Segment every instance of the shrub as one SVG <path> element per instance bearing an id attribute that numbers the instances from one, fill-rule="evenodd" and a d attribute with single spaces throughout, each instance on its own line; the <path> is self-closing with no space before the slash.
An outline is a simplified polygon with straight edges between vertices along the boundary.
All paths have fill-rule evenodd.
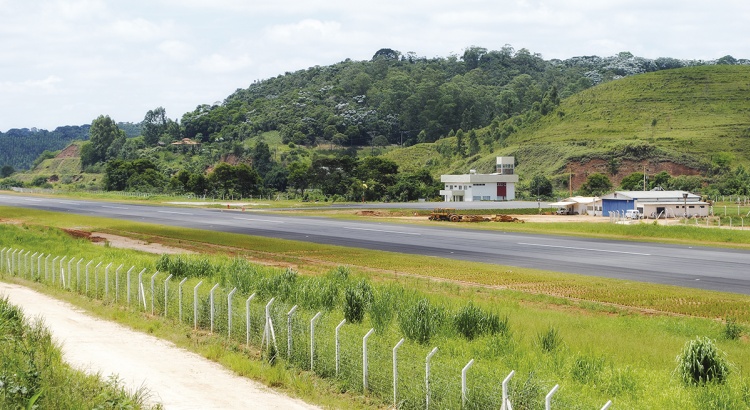
<path id="1" fill-rule="evenodd" d="M 380 333 L 387 329 L 393 317 L 394 311 L 394 303 L 398 298 L 394 289 L 382 288 L 374 295 L 369 311 L 373 327 Z"/>
<path id="2" fill-rule="evenodd" d="M 443 312 L 440 308 L 431 306 L 428 300 L 423 298 L 405 309 L 401 310 L 398 315 L 399 327 L 406 338 L 423 344 L 428 342 L 441 326 L 444 318 Z"/>
<path id="3" fill-rule="evenodd" d="M 694 340 L 688 341 L 685 345 L 682 352 L 676 358 L 678 365 L 676 370 L 684 383 L 702 385 L 710 382 L 723 383 L 728 375 L 729 371 L 728 365 L 723 353 L 718 350 L 711 339 L 707 337 L 699 337 Z"/>
<path id="4" fill-rule="evenodd" d="M 358 284 L 348 286 L 345 291 L 344 316 L 347 321 L 351 323 L 360 323 L 364 318 L 365 313 L 369 307 L 372 301 L 372 290 L 369 284 L 364 279 L 357 283 Z"/>
<path id="5" fill-rule="evenodd" d="M 736 320 L 733 318 L 727 318 L 723 333 L 726 339 L 735 340 L 739 338 L 742 334 L 742 330 L 741 326 L 737 324 Z"/>
<path id="6" fill-rule="evenodd" d="M 502 321 L 496 314 L 485 312 L 471 302 L 457 312 L 454 318 L 454 325 L 457 331 L 470 341 L 476 337 L 485 334 L 504 333 L 507 329 L 507 316 Z"/>
<path id="7" fill-rule="evenodd" d="M 277 297 L 280 301 L 285 301 L 293 295 L 296 288 L 297 276 L 297 272 L 290 268 L 287 268 L 284 272 L 267 277 L 265 277 L 258 283 L 258 292 L 261 297 Z"/>
<path id="8" fill-rule="evenodd" d="M 558 332 L 554 327 L 550 327 L 546 332 L 541 333 L 537 335 L 537 342 L 541 349 L 547 352 L 551 352 L 555 350 L 562 344 L 562 340 Z"/>

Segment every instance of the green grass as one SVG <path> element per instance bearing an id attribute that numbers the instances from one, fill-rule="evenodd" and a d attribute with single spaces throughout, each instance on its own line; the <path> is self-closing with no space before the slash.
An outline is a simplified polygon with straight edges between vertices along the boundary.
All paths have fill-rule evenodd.
<path id="1" fill-rule="evenodd" d="M 147 391 L 143 390 L 128 392 L 115 376 L 105 380 L 99 374 L 88 375 L 81 371 L 73 369 L 63 362 L 61 350 L 52 340 L 50 334 L 41 321 L 31 321 L 25 317 L 21 309 L 9 303 L 6 298 L 0 298 L 0 361 L 2 365 L 0 372 L 0 407 L 7 409 L 15 408 L 34 409 L 64 409 L 87 408 L 110 409 L 135 409 L 150 408 L 145 402 Z"/>
<path id="2" fill-rule="evenodd" d="M 725 408 L 749 408 L 744 393 L 750 386 L 744 372 L 750 364 L 750 350 L 745 339 L 730 340 L 724 337 L 724 324 L 711 319 L 655 314 L 642 314 L 628 308 L 506 289 L 475 287 L 416 278 L 376 274 L 372 271 L 355 269 L 350 276 L 330 275 L 331 280 L 346 280 L 357 284 L 364 276 L 373 284 L 376 298 L 384 292 L 397 292 L 392 307 L 398 312 L 416 312 L 412 307 L 424 302 L 440 313 L 427 342 L 407 341 L 400 350 L 400 390 L 406 399 L 401 408 L 419 408 L 420 388 L 425 356 L 435 345 L 440 348 L 433 360 L 434 403 L 453 408 L 457 402 L 460 370 L 472 357 L 477 362 L 468 375 L 472 405 L 481 405 L 496 398 L 498 382 L 511 370 L 518 372 L 511 386 L 515 408 L 522 408 L 521 403 L 538 407 L 545 393 L 555 384 L 563 386 L 555 397 L 554 406 L 564 408 L 597 408 L 611 398 L 619 408 L 717 408 L 716 403 L 727 403 Z M 294 339 L 298 352 L 291 361 L 281 360 L 275 367 L 258 360 L 261 352 L 242 348 L 244 339 L 229 341 L 223 336 L 191 331 L 189 324 L 152 316 L 133 307 L 127 309 L 36 284 L 29 284 L 92 309 L 101 315 L 172 340 L 241 373 L 323 404 L 338 408 L 384 407 L 390 400 L 390 350 L 403 334 L 396 316 L 371 337 L 371 393 L 361 392 L 361 367 L 357 367 L 363 335 L 373 325 L 370 312 L 360 325 L 347 324 L 342 334 L 344 372 L 341 377 L 323 380 L 295 366 L 305 366 L 304 333 L 315 310 L 302 307 L 294 320 L 302 339 Z M 10 240 L 15 246 L 58 254 L 79 255 L 98 260 L 124 261 L 154 268 L 157 256 L 91 245 L 85 241 L 70 238 L 56 230 L 27 225 L 11 226 L 0 227 L 0 246 L 6 246 Z M 673 374 L 677 365 L 675 358 L 686 342 L 698 336 L 710 337 L 733 365 L 725 385 L 696 387 L 686 386 Z M 479 336 L 469 341 L 451 329 L 450 318 L 470 302 L 485 312 L 508 317 L 507 331 Z M 278 324 L 281 354 L 285 353 L 285 313 L 297 300 L 294 292 L 290 293 L 275 285 L 277 295 L 274 322 Z M 315 334 L 328 335 L 344 315 L 339 305 L 321 318 Z M 319 375 L 330 376 L 330 340 L 322 335 L 319 342 Z M 263 268 L 246 292 L 262 290 L 268 275 L 283 274 L 283 270 Z M 548 334 L 554 327 L 555 348 L 540 348 L 539 335 Z M 660 291 L 663 287 L 632 283 L 632 289 L 640 294 Z M 230 260 L 219 254 L 208 257 L 212 263 L 226 264 L 219 271 L 226 276 Z M 631 289 L 621 288 L 619 283 L 605 281 L 615 293 L 630 293 Z M 270 292 L 253 305 L 258 316 Z M 292 281 L 299 290 L 305 281 L 318 279 L 302 277 Z M 707 298 L 732 295 L 697 291 Z M 193 278 L 186 284 L 190 290 L 199 278 Z M 204 284 L 201 295 L 206 298 L 209 286 Z M 735 295 L 746 306 L 749 298 Z M 692 290 L 674 288 L 675 292 L 688 293 Z M 161 273 L 156 283 L 162 282 L 167 273 Z M 219 300 L 224 300 L 226 288 L 222 288 Z M 202 311 L 200 320 L 205 324 L 206 312 Z M 234 249 L 232 254 L 247 255 Z"/>

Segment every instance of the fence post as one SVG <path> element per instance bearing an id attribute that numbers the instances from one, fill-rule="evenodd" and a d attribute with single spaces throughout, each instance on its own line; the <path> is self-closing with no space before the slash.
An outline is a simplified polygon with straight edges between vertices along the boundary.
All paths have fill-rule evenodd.
<path id="1" fill-rule="evenodd" d="M 322 314 L 322 312 L 318 312 L 310 321 L 310 370 L 313 371 L 314 365 L 314 353 L 315 349 L 314 340 L 314 325 L 317 320 Z"/>
<path id="2" fill-rule="evenodd" d="M 72 269 L 71 265 L 72 263 L 75 259 L 75 257 L 71 257 L 68 262 L 68 278 L 67 285 L 68 283 L 68 288 L 71 289 L 72 281 Z"/>
<path id="3" fill-rule="evenodd" d="M 99 262 L 94 268 L 95 287 L 94 292 L 94 298 L 97 298 L 98 296 L 98 275 L 97 271 L 99 266 L 101 266 L 103 262 Z"/>
<path id="4" fill-rule="evenodd" d="M 278 354 L 278 348 L 276 344 L 275 333 L 273 327 L 272 319 L 270 313 L 271 304 L 275 301 L 275 297 L 272 297 L 266 305 L 265 308 L 265 325 L 263 339 L 261 345 L 262 348 L 264 341 L 270 353 L 270 347 L 271 339 L 273 339 L 274 346 L 276 354 Z M 275 356 L 269 357 L 269 361 L 273 360 Z"/>
<path id="5" fill-rule="evenodd" d="M 59 256 L 54 257 L 51 264 L 52 268 L 51 278 L 51 282 L 54 286 L 55 280 L 55 266 L 56 262 L 59 258 Z"/>
<path id="6" fill-rule="evenodd" d="M 250 347 L 249 346 L 250 338 L 250 304 L 251 300 L 257 295 L 254 293 L 247 298 L 245 303 L 246 311 L 246 346 Z"/>
<path id="7" fill-rule="evenodd" d="M 8 247 L 4 247 L 1 251 L 0 249 L 0 270 L 4 270 L 5 268 L 5 252 L 7 248 Z"/>
<path id="8" fill-rule="evenodd" d="M 109 284 L 109 269 L 112 265 L 113 263 L 111 262 L 106 266 L 105 271 L 104 286 L 105 288 L 104 299 L 108 298 Z"/>
<path id="9" fill-rule="evenodd" d="M 469 369 L 474 363 L 474 359 L 471 359 L 467 364 L 462 370 L 461 377 L 461 384 L 462 408 L 466 406 L 466 403 L 468 399 L 468 393 L 467 380 L 466 374 Z"/>
<path id="10" fill-rule="evenodd" d="M 182 293 L 182 288 L 184 284 L 187 280 L 187 278 L 183 278 L 183 280 L 179 283 L 178 288 L 178 296 L 179 314 L 178 318 L 180 323 L 182 323 L 183 311 L 183 306 L 182 302 L 183 298 Z"/>
<path id="11" fill-rule="evenodd" d="M 45 281 L 49 280 L 48 279 L 49 273 L 49 268 L 48 263 L 49 265 L 49 258 L 52 256 L 49 253 L 45 259 Z"/>
<path id="12" fill-rule="evenodd" d="M 93 262 L 93 260 L 92 260 L 86 265 L 85 270 L 85 290 L 87 296 L 89 292 L 89 267 Z"/>
<path id="13" fill-rule="evenodd" d="M 427 410 L 429 409 L 430 395 L 430 382 L 429 384 L 430 376 L 430 361 L 432 357 L 437 353 L 439 347 L 434 347 L 432 351 L 426 356 L 425 380 L 426 392 L 426 405 L 425 409 Z"/>
<path id="14" fill-rule="evenodd" d="M 608 408 L 612 405 L 612 401 L 610 399 L 601 409 L 601 410 L 605 410 L 610 409 Z"/>
<path id="15" fill-rule="evenodd" d="M 142 301 L 144 307 L 144 311 L 146 310 L 145 293 L 143 289 L 142 279 L 143 275 L 144 272 L 145 274 L 146 269 L 144 268 L 139 274 L 138 278 L 137 303 L 140 307 L 140 305 Z"/>
<path id="16" fill-rule="evenodd" d="M 118 298 L 119 286 L 119 274 L 124 265 L 122 264 L 116 269 L 115 274 L 115 299 L 114 297 L 115 302 L 116 302 Z"/>
<path id="17" fill-rule="evenodd" d="M 171 279 L 173 275 L 169 274 L 164 283 L 164 317 L 167 318 L 167 314 L 168 310 L 167 308 L 168 304 L 168 283 L 170 279 Z"/>
<path id="18" fill-rule="evenodd" d="M 159 273 L 159 271 L 156 271 L 154 275 L 152 275 L 150 280 L 151 290 L 151 301 L 152 309 L 151 308 L 152 317 L 155 313 L 155 278 Z"/>
<path id="19" fill-rule="evenodd" d="M 30 256 L 29 261 L 30 259 L 30 263 L 28 267 L 29 277 L 31 279 L 33 279 L 34 267 L 34 259 L 39 252 L 35 252 L 34 254 Z"/>
<path id="20" fill-rule="evenodd" d="M 231 339 L 232 317 L 232 299 L 234 294 L 237 290 L 236 286 L 232 291 L 230 291 L 227 298 L 228 298 L 228 339 L 232 340 Z"/>
<path id="21" fill-rule="evenodd" d="M 341 327 L 345 324 L 346 320 L 347 319 L 343 319 L 337 326 L 335 329 L 335 370 L 337 378 L 339 374 L 340 353 L 339 334 L 339 332 Z"/>
<path id="22" fill-rule="evenodd" d="M 374 333 L 374 327 L 368 331 L 368 332 L 363 338 L 363 393 L 368 389 L 368 363 L 367 342 L 368 338 Z"/>
<path id="23" fill-rule="evenodd" d="M 64 262 L 67 258 L 67 256 L 64 256 L 60 261 L 59 265 L 59 269 L 61 273 L 62 278 L 61 276 L 62 287 L 64 287 L 64 275 L 63 264 Z"/>
<path id="24" fill-rule="evenodd" d="M 405 340 L 403 337 L 393 348 L 393 404 L 394 408 L 398 408 L 397 403 L 397 388 L 398 383 L 397 360 L 397 349 L 402 345 Z"/>
<path id="25" fill-rule="evenodd" d="M 214 291 L 218 288 L 219 284 L 217 283 L 211 288 L 210 293 L 210 332 L 213 333 L 214 327 L 214 316 L 215 312 L 214 297 Z"/>
<path id="26" fill-rule="evenodd" d="M 194 288 L 194 319 L 194 330 L 198 330 L 198 290 L 199 286 L 203 283 L 202 279 Z"/>
<path id="27" fill-rule="evenodd" d="M 80 259 L 77 263 L 77 267 L 76 286 L 76 292 L 79 292 L 80 290 L 80 265 L 84 260 L 85 259 L 81 258 Z"/>
<path id="28" fill-rule="evenodd" d="M 514 376 L 515 372 L 513 369 L 503 381 L 502 384 L 502 399 L 501 410 L 509 410 L 508 407 L 510 407 L 509 402 L 508 393 L 507 389 L 508 383 L 513 376 Z"/>
<path id="29" fill-rule="evenodd" d="M 292 348 L 292 321 L 293 315 L 296 311 L 298 307 L 296 304 L 290 310 L 287 315 L 288 328 L 287 339 L 287 349 L 288 347 L 287 354 L 288 360 L 292 361 L 291 360 Z"/>
<path id="30" fill-rule="evenodd" d="M 37 276 L 41 281 L 41 260 L 44 255 L 43 253 L 39 255 L 37 263 Z"/>
<path id="31" fill-rule="evenodd" d="M 545 397 L 545 408 L 546 410 L 550 410 L 551 408 L 551 399 L 552 397 L 556 392 L 559 388 L 559 385 L 555 385 L 552 389 Z"/>

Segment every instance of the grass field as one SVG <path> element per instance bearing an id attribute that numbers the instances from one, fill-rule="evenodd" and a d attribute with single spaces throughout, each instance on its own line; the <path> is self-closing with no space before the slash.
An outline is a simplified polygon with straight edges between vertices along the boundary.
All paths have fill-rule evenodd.
<path id="1" fill-rule="evenodd" d="M 394 285 L 426 297 L 434 304 L 454 312 L 469 301 L 484 309 L 509 317 L 510 336 L 482 337 L 469 343 L 441 335 L 433 342 L 456 360 L 441 364 L 450 368 L 471 356 L 478 358 L 478 372 L 499 381 L 511 368 L 517 370 L 515 389 L 539 396 L 556 383 L 563 385 L 558 401 L 573 408 L 599 406 L 611 398 L 618 408 L 748 408 L 750 384 L 744 373 L 750 364 L 747 335 L 735 340 L 725 339 L 723 318 L 734 317 L 743 328 L 750 323 L 750 298 L 739 295 L 478 264 L 467 264 L 432 258 L 406 257 L 385 253 L 306 244 L 217 233 L 208 238 L 200 231 L 4 208 L 3 217 L 25 224 L 2 229 L 2 247 L 9 241 L 29 249 L 45 249 L 62 254 L 83 253 L 87 258 L 98 253 L 151 266 L 156 257 L 112 248 L 96 248 L 86 242 L 37 226 L 82 227 L 135 236 L 144 239 L 207 252 L 219 259 L 228 254 L 284 266 L 293 266 L 306 277 L 317 277 L 339 265 L 350 265 L 356 278 L 366 278 L 378 289 Z M 319 382 L 308 373 L 293 369 L 271 371 L 226 347 L 226 341 L 192 337 L 173 325 L 135 313 L 115 312 L 92 301 L 81 301 L 99 312 L 177 341 L 231 367 L 253 369 L 242 372 L 334 407 L 347 407 L 350 400 L 357 407 L 383 407 L 388 400 L 381 394 L 365 395 L 350 386 L 344 395 L 331 393 L 342 387 L 338 382 Z M 733 366 L 728 383 L 698 387 L 683 386 L 673 374 L 676 356 L 687 340 L 703 335 L 715 339 Z M 549 354 L 539 349 L 537 339 L 552 326 L 558 334 L 562 347 Z M 430 346 L 407 344 L 404 353 L 423 357 Z M 382 339 L 386 341 L 400 337 L 394 325 Z M 328 390 L 312 387 L 318 382 Z M 369 316 L 361 328 L 369 327 Z M 78 299 L 68 293 L 65 298 Z"/>

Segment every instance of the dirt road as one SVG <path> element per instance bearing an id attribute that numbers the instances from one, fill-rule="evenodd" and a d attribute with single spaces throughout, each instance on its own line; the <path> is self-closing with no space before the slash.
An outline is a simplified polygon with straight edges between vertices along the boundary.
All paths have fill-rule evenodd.
<path id="1" fill-rule="evenodd" d="M 28 318 L 41 317 L 57 342 L 62 345 L 65 360 L 74 367 L 94 373 L 98 372 L 105 376 L 116 374 L 132 390 L 144 386 L 150 390 L 152 402 L 161 402 L 167 410 L 180 409 L 314 409 L 315 407 L 272 391 L 263 385 L 235 375 L 217 364 L 160 339 L 128 329 L 120 325 L 92 317 L 76 307 L 18 285 L 0 282 L 0 297 L 7 296 L 10 302 L 22 308 Z"/>

